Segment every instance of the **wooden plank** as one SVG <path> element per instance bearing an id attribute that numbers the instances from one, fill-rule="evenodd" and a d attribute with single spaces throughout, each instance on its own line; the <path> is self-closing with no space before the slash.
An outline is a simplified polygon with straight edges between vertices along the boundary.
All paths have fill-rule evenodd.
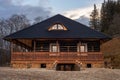
<path id="1" fill-rule="evenodd" d="M 18 52 L 14 52 L 12 55 L 12 61 L 18 61 L 16 60 L 23 61 L 28 61 L 26 60 L 30 61 L 28 60 L 33 61 L 46 61 L 51 60 L 52 61 L 57 60 L 68 61 L 73 60 L 73 61 L 77 60 L 84 61 L 94 61 L 92 62 L 97 61 L 102 61 L 103 59 L 103 53 L 102 55 L 100 51 L 99 53 L 97 52 L 96 54 L 90 53 L 89 52 L 87 56 L 82 56 L 76 55 L 79 53 L 75 52 L 65 53 L 66 52 L 59 53 L 59 55 L 50 56 L 53 54 L 54 54 L 56 53 L 44 52 L 40 53 L 42 52 L 33 52 L 35 53 L 31 52 L 24 52 L 22 53 Z"/>

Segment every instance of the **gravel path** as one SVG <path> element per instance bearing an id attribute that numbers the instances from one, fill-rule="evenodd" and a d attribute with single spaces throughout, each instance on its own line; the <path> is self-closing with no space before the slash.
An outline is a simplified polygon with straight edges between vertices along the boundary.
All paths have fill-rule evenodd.
<path id="1" fill-rule="evenodd" d="M 56 71 L 52 70 L 38 69 L 15 69 L 7 67 L 0 67 L 0 80 L 120 80 L 120 69 L 109 69 L 99 68 L 95 68 L 87 69 L 79 71 Z"/>

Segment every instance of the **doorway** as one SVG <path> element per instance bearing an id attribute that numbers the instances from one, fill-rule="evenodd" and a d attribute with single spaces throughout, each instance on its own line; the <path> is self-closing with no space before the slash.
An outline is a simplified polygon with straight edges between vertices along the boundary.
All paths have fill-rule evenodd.
<path id="1" fill-rule="evenodd" d="M 75 64 L 57 64 L 56 70 L 61 71 L 74 71 L 75 69 Z"/>

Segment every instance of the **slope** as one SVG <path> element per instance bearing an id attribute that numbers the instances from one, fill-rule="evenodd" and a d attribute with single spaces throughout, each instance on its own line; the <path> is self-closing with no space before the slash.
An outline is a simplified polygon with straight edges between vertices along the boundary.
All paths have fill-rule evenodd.
<path id="1" fill-rule="evenodd" d="M 105 60 L 104 58 L 105 62 L 105 66 L 108 67 L 116 68 L 120 68 L 120 37 L 116 37 L 118 38 L 113 38 L 113 39 L 105 43 L 101 46 L 102 51 L 104 54 L 104 56 Z"/>

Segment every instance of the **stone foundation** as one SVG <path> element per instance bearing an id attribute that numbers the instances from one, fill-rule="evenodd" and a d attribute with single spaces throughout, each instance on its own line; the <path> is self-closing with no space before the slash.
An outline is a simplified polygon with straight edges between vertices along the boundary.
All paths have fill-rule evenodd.
<path id="1" fill-rule="evenodd" d="M 20 63 L 12 63 L 11 66 L 13 68 L 41 68 L 41 64 L 35 64 L 31 63 L 33 64 L 27 63 L 28 64 L 22 63 L 24 64 Z M 54 66 L 50 63 L 48 64 L 46 64 L 46 68 L 48 69 L 52 69 L 53 67 Z"/>
<path id="2" fill-rule="evenodd" d="M 49 69 L 53 69 L 53 64 L 51 63 L 47 64 L 46 63 L 46 68 Z"/>
<path id="3" fill-rule="evenodd" d="M 54 69 L 55 70 L 56 69 L 56 66 L 57 64 L 53 64 L 53 63 L 29 63 L 29 62 L 24 62 L 24 63 L 11 63 L 11 67 L 13 67 L 13 68 L 41 68 L 41 64 L 45 64 L 46 65 L 46 69 Z M 77 66 L 75 66 L 76 68 L 75 70 L 78 70 L 78 67 L 77 66 L 79 66 L 80 68 L 88 68 L 88 66 L 91 66 L 91 67 L 89 67 L 89 68 L 103 68 L 104 67 L 104 63 L 101 62 L 101 63 L 83 63 L 80 65 L 77 64 Z M 74 64 L 74 63 L 73 63 Z M 76 64 L 76 63 L 75 64 Z"/>
<path id="4" fill-rule="evenodd" d="M 83 63 L 81 66 L 81 68 L 88 68 L 87 64 L 91 64 L 91 68 L 103 68 L 104 67 L 104 63 Z"/>
<path id="5" fill-rule="evenodd" d="M 104 66 L 104 64 L 102 63 L 95 63 L 91 66 L 93 66 L 93 68 L 103 68 Z"/>

